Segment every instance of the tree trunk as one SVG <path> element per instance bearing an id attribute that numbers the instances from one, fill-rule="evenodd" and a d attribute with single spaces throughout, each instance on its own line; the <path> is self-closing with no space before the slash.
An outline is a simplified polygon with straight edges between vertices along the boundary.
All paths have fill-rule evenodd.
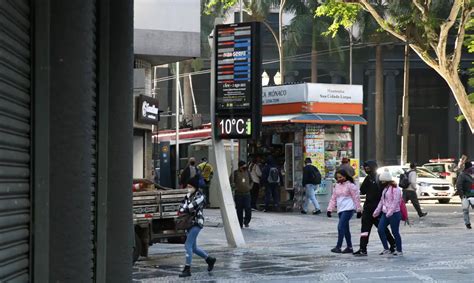
<path id="1" fill-rule="evenodd" d="M 440 70 L 439 73 L 445 80 L 448 84 L 455 98 L 457 103 L 467 122 L 469 126 L 472 134 L 474 132 L 474 104 L 470 103 L 465 86 L 463 84 L 457 72 L 446 70 Z"/>
<path id="2" fill-rule="evenodd" d="M 316 46 L 317 38 L 317 26 L 316 28 L 317 23 L 314 19 L 313 21 L 312 32 L 312 41 L 311 60 L 311 83 L 317 83 L 318 79 L 317 60 L 317 50 Z"/>
<path id="3" fill-rule="evenodd" d="M 185 74 L 186 75 L 183 79 L 184 83 L 183 84 L 183 96 L 184 118 L 188 120 L 189 119 L 191 118 L 193 111 L 193 102 L 192 97 L 191 86 L 188 75 L 187 74 L 191 72 L 192 70 L 191 60 L 188 60 L 183 62 L 183 74 Z"/>
<path id="4" fill-rule="evenodd" d="M 383 67 L 382 46 L 377 44 L 376 49 L 376 64 L 375 77 L 376 81 L 375 92 L 375 135 L 376 159 L 379 163 L 379 165 L 384 163 L 384 145 L 385 137 L 384 114 L 384 110 L 383 87 L 384 78 L 383 71 Z"/>

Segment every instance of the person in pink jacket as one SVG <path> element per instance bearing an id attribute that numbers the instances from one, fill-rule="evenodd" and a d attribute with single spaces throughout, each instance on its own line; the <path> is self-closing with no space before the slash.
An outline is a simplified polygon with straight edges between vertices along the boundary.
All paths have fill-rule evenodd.
<path id="1" fill-rule="evenodd" d="M 373 217 L 378 217 L 382 213 L 379 223 L 378 229 L 378 233 L 384 249 L 379 255 L 386 255 L 391 253 L 387 241 L 387 240 L 385 231 L 389 224 L 396 243 L 396 251 L 391 254 L 396 255 L 403 255 L 402 250 L 402 242 L 399 229 L 401 218 L 400 206 L 402 191 L 400 187 L 393 181 L 390 172 L 386 169 L 379 177 L 379 181 L 381 182 L 381 186 L 384 188 L 381 199 L 376 209 L 373 214 Z"/>
<path id="2" fill-rule="evenodd" d="M 338 240 L 335 248 L 331 249 L 331 252 L 338 253 L 353 253 L 353 250 L 349 222 L 355 212 L 357 211 L 357 218 L 362 217 L 359 193 L 359 188 L 355 185 L 352 177 L 344 170 L 338 170 L 336 173 L 336 178 L 337 182 L 333 190 L 332 195 L 327 210 L 327 216 L 331 217 L 332 212 L 337 206 L 338 217 L 339 215 L 338 232 Z M 344 250 L 341 250 L 344 237 L 345 238 L 347 246 Z"/>

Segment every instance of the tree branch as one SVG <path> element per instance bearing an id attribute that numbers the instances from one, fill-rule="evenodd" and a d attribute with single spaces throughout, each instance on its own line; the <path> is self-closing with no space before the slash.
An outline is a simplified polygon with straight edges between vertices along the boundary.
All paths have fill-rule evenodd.
<path id="1" fill-rule="evenodd" d="M 463 2 L 463 0 L 454 0 L 453 5 L 448 18 L 447 19 L 440 27 L 439 39 L 437 49 L 437 54 L 440 59 L 440 63 L 441 62 L 446 59 L 446 49 L 448 37 L 449 30 L 453 27 L 455 23 Z"/>
<path id="2" fill-rule="evenodd" d="M 363 7 L 365 9 L 369 12 L 381 27 L 388 32 L 397 38 L 404 42 L 408 41 L 407 40 L 407 37 L 403 34 L 398 32 L 382 18 L 382 16 L 376 11 L 372 5 L 373 4 L 369 4 L 367 0 L 360 0 L 360 2 L 359 2 Z"/>
<path id="3" fill-rule="evenodd" d="M 412 0 L 413 4 L 416 6 L 421 13 L 421 18 L 424 25 L 423 25 L 425 33 L 427 34 L 430 47 L 434 50 L 437 55 L 438 55 L 438 51 L 436 45 L 436 44 L 438 40 L 438 35 L 437 33 L 430 24 L 428 15 L 429 13 L 430 2 L 425 0 Z M 423 1 L 424 3 L 420 2 Z"/>
<path id="4" fill-rule="evenodd" d="M 452 66 L 453 70 L 457 70 L 458 67 L 460 62 L 465 35 L 465 28 L 468 22 L 471 18 L 471 14 L 474 12 L 474 8 L 470 7 L 466 8 L 465 7 L 463 12 L 462 10 L 462 13 L 459 25 L 453 53 Z"/>

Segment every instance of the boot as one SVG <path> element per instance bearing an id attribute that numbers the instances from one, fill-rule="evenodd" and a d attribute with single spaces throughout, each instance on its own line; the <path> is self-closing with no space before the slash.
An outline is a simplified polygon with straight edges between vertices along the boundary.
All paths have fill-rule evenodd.
<path id="1" fill-rule="evenodd" d="M 217 259 L 210 256 L 209 255 L 206 259 L 206 263 L 208 264 L 208 270 L 209 272 L 213 270 L 216 260 Z"/>
<path id="2" fill-rule="evenodd" d="M 189 265 L 185 265 L 185 266 L 181 274 L 179 274 L 179 277 L 190 277 L 191 275 L 190 267 Z"/>

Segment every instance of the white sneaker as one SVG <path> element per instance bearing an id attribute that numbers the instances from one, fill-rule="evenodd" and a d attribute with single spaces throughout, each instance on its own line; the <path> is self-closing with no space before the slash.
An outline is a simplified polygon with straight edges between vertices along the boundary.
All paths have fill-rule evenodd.
<path id="1" fill-rule="evenodd" d="M 383 250 L 383 251 L 378 254 L 380 255 L 389 255 L 390 254 L 390 250 Z"/>

